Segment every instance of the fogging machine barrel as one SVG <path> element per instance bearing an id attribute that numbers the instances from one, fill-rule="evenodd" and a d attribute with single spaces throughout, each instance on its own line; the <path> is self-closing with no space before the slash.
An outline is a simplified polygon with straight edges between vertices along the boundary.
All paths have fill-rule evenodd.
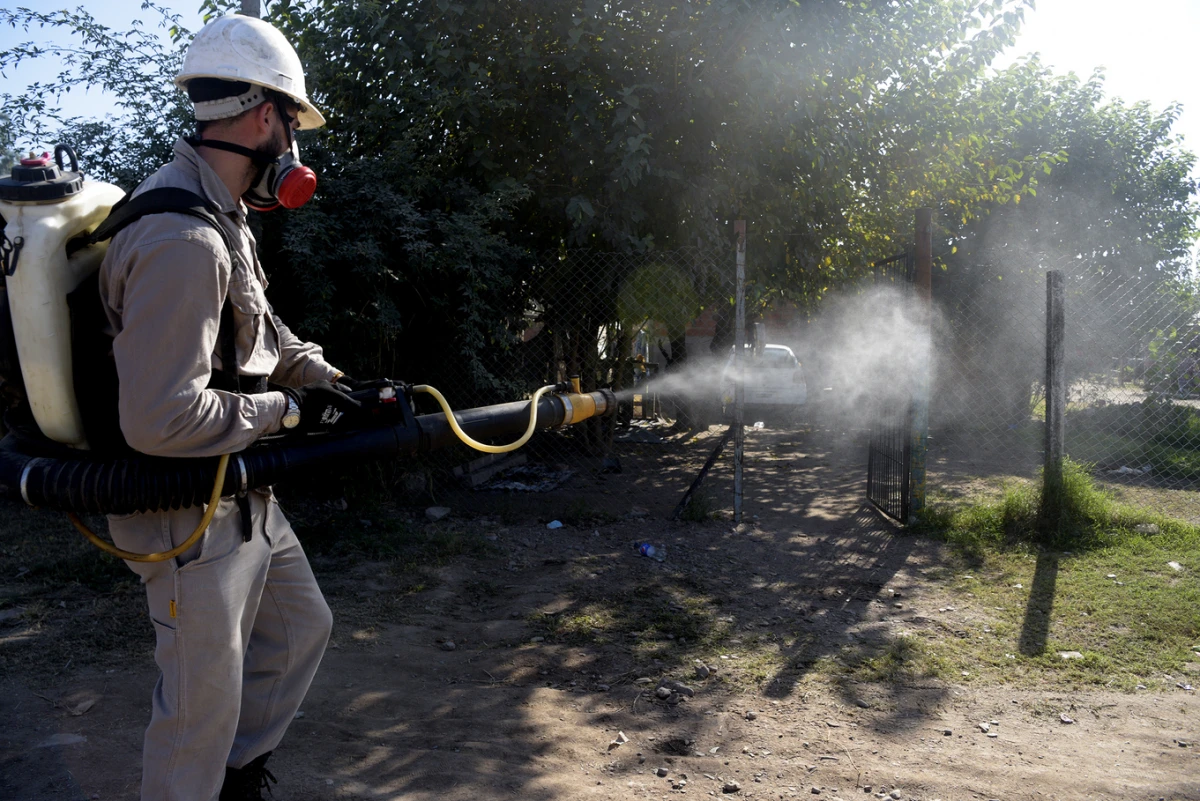
<path id="1" fill-rule="evenodd" d="M 143 456 L 107 460 L 88 458 L 86 451 L 40 450 L 12 433 L 0 442 L 0 494 L 24 500 L 32 506 L 84 513 L 123 514 L 188 507 L 206 503 L 215 479 L 216 459 L 178 459 Z M 459 441 L 444 414 L 408 415 L 403 422 L 337 435 L 314 435 L 301 439 L 284 437 L 254 446 L 230 458 L 224 485 L 227 495 L 268 486 L 298 472 L 355 461 L 387 459 L 439 450 Z M 536 426 L 541 429 L 575 424 L 591 417 L 611 417 L 618 407 L 614 393 L 604 389 L 589 393 L 564 393 L 544 395 L 538 404 Z M 529 400 L 462 410 L 454 414 L 462 430 L 476 440 L 511 436 L 527 428 L 530 413 Z"/>

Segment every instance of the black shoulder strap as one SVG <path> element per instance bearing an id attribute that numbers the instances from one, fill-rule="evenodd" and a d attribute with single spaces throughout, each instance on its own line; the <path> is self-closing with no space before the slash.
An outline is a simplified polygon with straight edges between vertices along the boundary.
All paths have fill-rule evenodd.
<path id="1" fill-rule="evenodd" d="M 197 194 L 182 188 L 166 187 L 148 190 L 135 196 L 127 195 L 113 207 L 108 216 L 86 240 L 83 244 L 90 245 L 106 240 L 145 215 L 171 212 L 189 215 L 205 221 L 219 234 L 229 254 L 232 268 L 236 269 L 237 261 L 232 241 L 205 200 Z M 232 306 L 227 292 L 220 312 L 219 341 L 222 369 L 236 392 L 240 387 Z M 248 498 L 242 494 L 235 498 L 239 509 L 244 541 L 250 541 L 252 534 L 252 517 Z"/>
<path id="2" fill-rule="evenodd" d="M 88 243 L 92 244 L 109 239 L 121 230 L 147 214 L 172 212 L 186 214 L 203 220 L 211 225 L 221 237 L 226 246 L 232 251 L 232 244 L 227 233 L 222 228 L 207 201 L 199 195 L 189 190 L 175 187 L 160 187 L 133 196 L 127 195 L 112 208 L 109 215 L 88 238 Z"/>
<path id="3" fill-rule="evenodd" d="M 198 194 L 186 189 L 174 187 L 160 187 L 132 196 L 128 194 L 113 206 L 108 216 L 86 240 L 86 245 L 94 244 L 111 238 L 124 228 L 146 215 L 160 213 L 180 213 L 195 217 L 206 222 L 218 233 L 230 255 L 231 262 L 236 268 L 235 250 L 228 234 L 221 225 L 206 200 Z M 219 344 L 223 371 L 232 381 L 232 386 L 239 387 L 236 354 L 236 341 L 231 304 L 227 294 L 222 307 L 219 326 Z"/>

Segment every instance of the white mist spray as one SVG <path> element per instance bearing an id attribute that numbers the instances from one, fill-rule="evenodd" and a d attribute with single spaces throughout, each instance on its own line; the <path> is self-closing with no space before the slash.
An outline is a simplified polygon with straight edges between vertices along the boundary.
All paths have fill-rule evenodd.
<path id="1" fill-rule="evenodd" d="M 824 424 L 852 428 L 868 428 L 881 405 L 901 402 L 912 393 L 929 341 L 929 329 L 911 294 L 891 286 L 869 288 L 860 293 L 833 295 L 803 331 L 773 334 L 768 342 L 790 345 L 801 359 L 806 379 L 808 405 Z M 721 403 L 722 386 L 733 379 L 733 369 L 727 370 L 729 349 L 704 358 L 689 354 L 689 361 L 679 368 L 654 375 L 647 383 L 618 392 L 618 400 L 629 401 L 634 395 L 651 392 L 679 399 L 694 407 L 715 407 Z M 934 327 L 941 325 L 935 317 Z"/>

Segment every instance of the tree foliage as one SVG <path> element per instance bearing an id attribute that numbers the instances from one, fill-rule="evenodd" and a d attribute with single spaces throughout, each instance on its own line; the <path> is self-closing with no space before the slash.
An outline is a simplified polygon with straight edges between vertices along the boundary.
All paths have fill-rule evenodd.
<path id="1" fill-rule="evenodd" d="M 966 274 L 973 265 L 995 272 L 1058 269 L 1071 274 L 1126 278 L 1140 275 L 1163 282 L 1183 278 L 1189 269 L 1189 249 L 1196 233 L 1195 181 L 1190 177 L 1196 157 L 1181 148 L 1170 131 L 1181 110 L 1177 105 L 1156 113 L 1146 102 L 1130 104 L 1104 96 L 1102 74 L 1096 73 L 1084 82 L 1074 75 L 1054 76 L 1036 58 L 1016 64 L 985 85 L 991 105 L 1007 112 L 991 124 L 1007 126 L 1000 141 L 1013 155 L 1038 150 L 1061 153 L 1060 163 L 1051 170 L 1047 164 L 1036 188 L 1014 203 L 990 202 L 976 209 L 974 217 L 948 221 L 957 229 L 956 252 L 946 259 L 954 274 Z"/>
<path id="2" fill-rule="evenodd" d="M 1032 218 L 1064 214 L 1069 223 L 1043 226 L 1028 247 L 1058 253 L 1090 242 L 1097 270 L 1179 262 L 1195 221 L 1186 175 L 1191 163 L 1168 140 L 1174 113 L 1101 102 L 1098 85 L 1054 78 L 1033 61 L 994 76 L 987 65 L 1013 38 L 1024 14 L 1024 0 L 699 0 L 411 0 L 276 0 L 266 15 L 293 40 L 306 66 L 309 88 L 330 124 L 301 138 L 304 157 L 321 175 L 318 196 L 300 211 L 263 216 L 261 236 L 276 306 L 299 330 L 328 344 L 332 358 L 358 372 L 385 373 L 469 387 L 462 401 L 507 394 L 532 355 L 596 365 L 597 332 L 654 300 L 632 267 L 654 259 L 585 259 L 582 250 L 643 254 L 694 244 L 727 254 L 731 221 L 749 221 L 751 299 L 814 306 L 829 289 L 858 279 L 869 260 L 902 248 L 916 207 L 933 205 L 963 256 L 950 269 L 986 263 Z M 80 145 L 93 173 L 129 185 L 168 155 L 172 138 L 187 129 L 187 106 L 169 84 L 190 35 L 168 17 L 172 44 L 164 48 L 139 25 L 127 34 L 108 31 L 82 11 L 49 13 L 0 10 L 0 23 L 18 26 L 55 25 L 74 31 L 79 46 L 53 51 L 68 62 L 59 87 L 105 86 L 118 97 L 123 117 L 100 121 L 75 120 L 53 108 L 60 90 L 45 85 L 4 103 L 14 111 L 0 132 L 19 142 L 68 136 Z M 728 284 L 696 274 L 690 291 L 671 292 L 691 306 L 728 305 Z M 31 43 L 0 52 L 0 69 L 54 50 Z M 518 345 L 520 330 L 542 324 L 536 347 Z M 205 0 L 210 14 L 234 9 L 233 0 Z M 1101 184 L 1113 188 L 1106 199 L 1078 200 Z"/>
<path id="3" fill-rule="evenodd" d="M 1060 270 L 1067 276 L 1071 380 L 1085 373 L 1107 373 L 1124 360 L 1142 357 L 1148 341 L 1167 336 L 1195 313 L 1195 294 L 1189 249 L 1196 235 L 1194 156 L 1180 147 L 1170 130 L 1181 109 L 1175 105 L 1157 113 L 1146 104 L 1106 99 L 1099 72 L 1082 81 L 1075 75 L 1055 76 L 1035 58 L 1015 64 L 983 86 L 992 106 L 1006 112 L 989 123 L 1002 128 L 1001 142 L 1014 154 L 1039 150 L 1060 152 L 1061 158 L 1022 199 L 984 204 L 971 219 L 954 219 L 952 209 L 941 210 L 950 227 L 943 241 L 945 270 L 935 277 L 935 295 L 946 299 L 945 311 L 965 341 L 977 338 L 971 358 L 987 364 L 994 380 L 974 383 L 962 398 L 975 416 L 991 413 L 1008 423 L 1025 422 L 1036 399 L 1029 390 L 1040 379 L 1044 333 L 1033 322 L 1045 302 L 1045 271 Z M 955 302 L 966 297 L 976 299 L 962 307 Z"/>
<path id="4" fill-rule="evenodd" d="M 66 30 L 72 34 L 72 45 L 23 42 L 0 53 L 0 73 L 35 58 L 56 61 L 63 67 L 53 80 L 36 82 L 17 98 L 8 93 L 0 95 L 4 113 L 0 117 L 0 143 L 26 144 L 68 142 L 87 156 L 88 174 L 97 179 L 110 181 L 129 189 L 158 165 L 171 159 L 171 147 L 176 137 L 191 125 L 191 108 L 185 96 L 174 89 L 171 82 L 179 70 L 190 33 L 180 25 L 180 18 L 148 0 L 142 6 L 154 23 L 153 28 L 134 20 L 127 31 L 116 31 L 98 23 L 86 10 L 42 12 L 24 8 L 0 9 L 0 24 L 28 33 L 46 28 Z M 119 113 L 104 120 L 85 119 L 63 109 L 74 93 L 101 88 L 113 97 Z M 172 46 L 165 46 L 156 29 L 165 29 Z"/>
<path id="5" fill-rule="evenodd" d="M 389 152 L 399 139 L 419 142 L 418 158 L 441 174 L 464 175 L 481 190 L 516 182 L 532 190 L 527 203 L 514 215 L 515 231 L 536 249 L 587 246 L 618 250 L 725 241 L 728 221 L 744 215 L 763 254 L 788 243 L 800 269 L 782 273 L 779 284 L 803 284 L 828 253 L 896 230 L 909 208 L 942 197 L 967 209 L 1018 190 L 1053 154 L 1027 153 L 995 163 L 990 142 L 962 101 L 993 56 L 1012 39 L 1023 10 L 1012 0 L 870 3 L 721 0 L 685 4 L 668 0 L 490 0 L 486 2 L 343 3 L 332 0 L 275 4 L 271 14 L 302 46 L 323 102 L 333 110 L 349 156 Z"/>

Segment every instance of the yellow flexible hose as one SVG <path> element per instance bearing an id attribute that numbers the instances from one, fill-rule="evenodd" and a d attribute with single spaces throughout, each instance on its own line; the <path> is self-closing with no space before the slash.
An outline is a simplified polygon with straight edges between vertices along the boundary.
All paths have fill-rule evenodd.
<path id="1" fill-rule="evenodd" d="M 228 453 L 219 458 L 213 489 L 205 512 L 197 528 L 183 543 L 165 552 L 143 554 L 126 551 L 108 543 L 92 532 L 74 512 L 66 514 L 72 523 L 93 545 L 104 551 L 125 560 L 137 562 L 159 562 L 173 558 L 183 553 L 195 544 L 210 524 L 220 502 L 227 465 L 230 457 Z"/>
<path id="2" fill-rule="evenodd" d="M 442 394 L 432 386 L 426 385 L 419 385 L 412 388 L 414 392 L 430 394 L 439 404 L 448 422 L 456 436 L 466 445 L 478 451 L 495 454 L 511 452 L 526 444 L 536 430 L 537 412 L 538 403 L 542 395 L 555 389 L 554 385 L 544 386 L 536 391 L 531 400 L 530 420 L 527 428 L 523 435 L 516 441 L 507 445 L 499 446 L 488 445 L 477 441 L 473 439 L 463 431 L 455 418 L 452 410 Z"/>

